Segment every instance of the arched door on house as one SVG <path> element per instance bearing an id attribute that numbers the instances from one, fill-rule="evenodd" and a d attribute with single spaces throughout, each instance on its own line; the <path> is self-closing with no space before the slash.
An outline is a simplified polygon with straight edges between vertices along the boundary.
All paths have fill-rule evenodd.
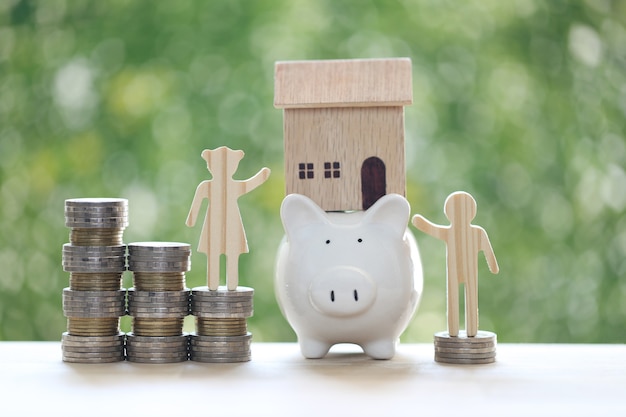
<path id="1" fill-rule="evenodd" d="M 363 210 L 367 210 L 371 206 L 380 198 L 386 194 L 386 170 L 384 162 L 379 157 L 368 157 L 363 163 L 361 169 L 361 181 L 362 203 Z"/>

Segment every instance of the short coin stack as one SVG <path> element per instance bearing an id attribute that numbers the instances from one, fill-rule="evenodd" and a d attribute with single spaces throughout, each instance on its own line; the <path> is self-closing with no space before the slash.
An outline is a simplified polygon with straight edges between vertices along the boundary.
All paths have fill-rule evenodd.
<path id="1" fill-rule="evenodd" d="M 485 364 L 495 362 L 496 352 L 496 334 L 488 331 L 478 331 L 476 336 L 468 337 L 464 331 L 460 331 L 458 337 L 452 337 L 446 332 L 442 332 L 436 333 L 434 337 L 435 357 L 436 362 L 455 364 Z"/>
<path id="2" fill-rule="evenodd" d="M 121 289 L 122 275 L 125 269 L 125 247 L 123 243 L 123 232 L 128 223 L 128 203 L 127 199 L 109 198 L 82 198 L 65 200 L 65 225 L 70 228 L 70 243 L 63 246 L 63 270 L 70 273 L 70 287 L 63 289 L 63 311 L 68 320 L 68 331 L 62 334 L 62 359 L 67 362 L 88 363 L 104 363 L 124 360 L 124 334 L 119 331 L 119 318 L 125 314 L 125 291 Z"/>
<path id="3" fill-rule="evenodd" d="M 247 318 L 253 315 L 253 299 L 254 289 L 246 287 L 238 287 L 230 292 L 226 287 L 220 287 L 216 290 L 210 290 L 207 286 L 193 288 L 191 294 L 191 312 L 196 318 L 196 332 L 191 334 L 190 347 L 190 359 L 199 362 L 242 362 L 249 361 L 251 356 L 250 349 L 251 333 L 247 331 Z"/>
<path id="4" fill-rule="evenodd" d="M 133 288 L 128 289 L 128 314 L 133 317 L 133 331 L 126 336 L 126 352 L 128 361 L 146 363 L 168 363 L 188 361 L 188 335 L 183 334 L 183 320 L 189 313 L 189 304 L 190 290 L 185 287 L 185 272 L 190 270 L 190 245 L 185 243 L 169 242 L 137 242 L 128 245 L 128 267 L 133 273 Z"/>

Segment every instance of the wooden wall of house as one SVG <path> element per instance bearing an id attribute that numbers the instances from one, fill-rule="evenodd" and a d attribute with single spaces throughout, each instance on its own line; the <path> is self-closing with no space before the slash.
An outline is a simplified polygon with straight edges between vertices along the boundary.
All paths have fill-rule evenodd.
<path id="1" fill-rule="evenodd" d="M 404 119 L 402 106 L 384 107 L 309 108 L 299 109 L 284 109 L 284 130 L 286 194 L 299 193 L 311 198 L 326 211 L 363 210 L 363 206 L 361 174 L 362 165 L 365 160 L 372 157 L 379 157 L 384 162 L 386 193 L 405 194 Z"/>

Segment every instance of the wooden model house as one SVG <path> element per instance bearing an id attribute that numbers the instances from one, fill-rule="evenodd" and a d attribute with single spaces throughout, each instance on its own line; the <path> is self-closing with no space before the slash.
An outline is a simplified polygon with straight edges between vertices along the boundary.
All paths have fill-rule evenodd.
<path id="1" fill-rule="evenodd" d="M 366 210 L 383 195 L 390 193 L 405 195 L 404 106 L 412 103 L 411 61 L 407 58 L 390 59 L 336 60 L 277 62 L 275 66 L 275 88 L 274 107 L 284 109 L 284 140 L 286 192 L 306 195 L 326 211 Z"/>

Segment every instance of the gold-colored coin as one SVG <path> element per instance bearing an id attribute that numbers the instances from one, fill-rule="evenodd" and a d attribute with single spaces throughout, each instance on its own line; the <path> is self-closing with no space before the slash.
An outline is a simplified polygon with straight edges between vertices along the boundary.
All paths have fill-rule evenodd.
<path id="1" fill-rule="evenodd" d="M 185 273 L 183 272 L 134 272 L 133 275 L 133 285 L 137 291 L 181 291 L 185 289 Z"/>
<path id="2" fill-rule="evenodd" d="M 246 319 L 236 318 L 215 319 L 213 318 L 204 318 L 196 317 L 196 331 L 199 336 L 238 336 L 247 334 L 247 323 Z"/>
<path id="3" fill-rule="evenodd" d="M 123 244 L 123 228 L 72 228 L 70 232 L 70 244 L 77 246 L 114 246 Z"/>
<path id="4" fill-rule="evenodd" d="M 133 317 L 133 334 L 140 336 L 176 336 L 182 334 L 183 324 L 184 318 L 141 318 Z"/>
<path id="5" fill-rule="evenodd" d="M 113 336 L 119 334 L 119 318 L 75 318 L 71 317 L 67 319 L 67 326 L 68 334 L 75 336 Z"/>
<path id="6" fill-rule="evenodd" d="M 77 291 L 111 291 L 120 289 L 122 285 L 122 273 L 70 273 L 70 289 Z"/>

